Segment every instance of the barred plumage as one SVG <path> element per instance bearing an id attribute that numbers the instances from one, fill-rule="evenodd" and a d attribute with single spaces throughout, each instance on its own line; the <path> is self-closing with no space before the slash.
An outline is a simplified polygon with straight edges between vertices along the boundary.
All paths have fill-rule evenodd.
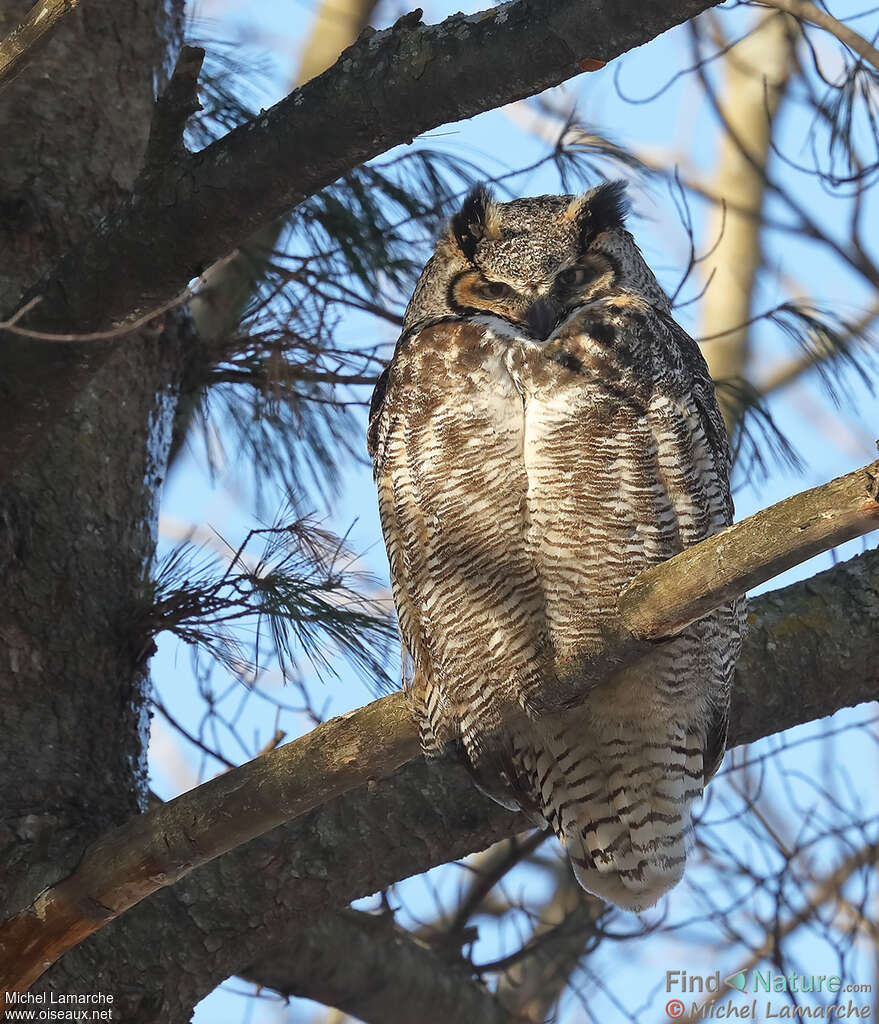
<path id="1" fill-rule="evenodd" d="M 598 642 L 623 586 L 633 575 L 720 530 L 732 520 L 726 437 L 704 361 L 694 343 L 671 318 L 668 303 L 624 226 L 621 187 L 606 184 L 581 197 L 542 197 L 498 205 L 484 191 L 472 195 L 437 246 L 407 311 L 404 333 L 372 399 L 369 439 L 403 645 L 415 668 L 409 685 L 426 753 L 435 755 L 456 740 L 481 787 L 500 801 L 546 818 L 564 843 L 583 887 L 631 910 L 648 906 L 680 879 L 684 867 L 692 804 L 723 757 L 731 675 L 738 651 L 742 609 L 739 602 L 716 610 L 639 664 L 594 689 L 582 707 L 552 716 L 539 713 L 541 689 Z"/>

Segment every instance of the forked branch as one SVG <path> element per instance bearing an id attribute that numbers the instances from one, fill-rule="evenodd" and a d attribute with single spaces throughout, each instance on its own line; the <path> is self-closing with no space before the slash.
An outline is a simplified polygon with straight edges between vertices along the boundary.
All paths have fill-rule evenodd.
<path id="1" fill-rule="evenodd" d="M 789 13 L 801 21 L 810 23 L 829 32 L 857 54 L 874 68 L 879 71 L 879 51 L 869 41 L 842 22 L 838 20 L 810 0 L 760 0 L 765 4 Z"/>
<path id="2" fill-rule="evenodd" d="M 418 756 L 417 730 L 403 695 L 397 693 L 322 725 L 299 740 L 266 753 L 121 826 L 89 847 L 75 872 L 40 894 L 31 906 L 0 926 L 0 991 L 23 991 L 66 951 L 151 894 L 178 881 L 195 868 L 353 788 L 381 778 Z M 583 674 L 570 682 L 562 703 L 571 704 L 577 691 L 581 697 L 627 657 L 642 657 L 651 642 L 668 636 L 718 605 L 823 550 L 879 527 L 879 461 L 758 513 L 714 537 L 639 575 L 621 596 L 618 621 L 609 632 L 612 645 L 583 659 Z"/>

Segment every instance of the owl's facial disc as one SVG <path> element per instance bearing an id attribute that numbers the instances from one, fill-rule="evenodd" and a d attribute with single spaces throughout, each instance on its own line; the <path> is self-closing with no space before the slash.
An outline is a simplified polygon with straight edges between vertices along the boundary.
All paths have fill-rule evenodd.
<path id="1" fill-rule="evenodd" d="M 612 293 L 617 276 L 616 263 L 605 253 L 596 249 L 588 249 L 561 261 L 554 266 L 551 260 L 545 268 L 541 279 L 526 281 L 503 279 L 500 267 L 485 267 L 472 264 L 454 277 L 448 291 L 449 306 L 457 313 L 463 315 L 491 313 L 522 327 L 537 340 L 546 340 L 557 325 L 579 306 Z"/>

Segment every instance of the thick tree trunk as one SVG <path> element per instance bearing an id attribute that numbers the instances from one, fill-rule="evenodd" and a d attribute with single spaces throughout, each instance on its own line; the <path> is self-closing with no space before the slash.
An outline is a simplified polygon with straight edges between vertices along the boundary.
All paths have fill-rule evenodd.
<path id="1" fill-rule="evenodd" d="M 153 558 L 158 496 L 163 478 L 187 320 L 179 311 L 158 331 L 132 339 L 117 351 L 65 417 L 28 452 L 0 492 L 0 705 L 4 710 L 0 753 L 0 899 L 4 914 L 31 901 L 40 888 L 69 872 L 81 854 L 84 843 L 143 808 L 148 685 L 144 653 L 132 642 L 130 629 Z M 0 304 L 7 306 L 127 193 L 140 167 L 154 102 L 154 83 L 161 83 L 181 26 L 181 2 L 84 0 L 0 100 L 0 132 L 4 150 L 0 176 Z M 0 13 L 0 31 L 6 32 L 26 13 L 31 0 L 17 0 Z M 89 975 L 82 974 L 82 990 L 94 989 Z"/>

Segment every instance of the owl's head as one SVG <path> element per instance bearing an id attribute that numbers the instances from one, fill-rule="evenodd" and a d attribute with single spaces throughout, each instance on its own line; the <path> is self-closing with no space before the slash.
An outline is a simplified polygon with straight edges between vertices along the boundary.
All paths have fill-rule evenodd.
<path id="1" fill-rule="evenodd" d="M 541 340 L 578 305 L 623 292 L 634 293 L 667 313 L 668 301 L 624 224 L 627 205 L 624 182 L 604 182 L 580 196 L 543 196 L 498 203 L 484 186 L 473 191 L 448 226 L 420 278 L 403 323 L 408 329 L 436 316 L 494 314 L 514 324 Z"/>

